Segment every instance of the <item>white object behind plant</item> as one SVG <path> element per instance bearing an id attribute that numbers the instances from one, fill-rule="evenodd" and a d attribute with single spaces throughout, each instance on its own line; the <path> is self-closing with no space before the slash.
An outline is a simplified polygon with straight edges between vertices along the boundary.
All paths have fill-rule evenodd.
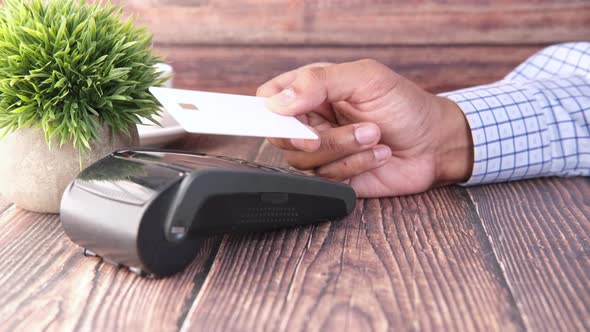
<path id="1" fill-rule="evenodd" d="M 142 122 L 146 125 L 137 125 L 140 139 L 140 145 L 146 147 L 160 147 L 168 143 L 181 138 L 186 134 L 185 130 L 167 113 L 165 109 L 162 109 L 160 116 L 154 117 L 164 126 L 162 127 L 154 126 L 150 121 L 146 120 Z M 174 70 L 170 64 L 162 63 L 155 64 L 159 73 L 161 72 L 162 77 L 171 77 L 164 85 L 165 88 L 173 88 Z"/>

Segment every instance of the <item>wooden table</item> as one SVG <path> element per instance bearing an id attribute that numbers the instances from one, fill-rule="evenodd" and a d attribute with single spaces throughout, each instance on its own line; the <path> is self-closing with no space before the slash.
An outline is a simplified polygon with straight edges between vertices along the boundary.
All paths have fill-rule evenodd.
<path id="1" fill-rule="evenodd" d="M 469 188 L 447 187 L 408 197 L 361 200 L 353 215 L 340 221 L 260 234 L 230 235 L 213 238 L 187 270 L 171 278 L 150 281 L 86 256 L 66 238 L 57 216 L 35 214 L 20 210 L 0 198 L 0 330 L 167 331 L 345 330 L 349 331 L 422 330 L 570 330 L 590 330 L 590 179 L 581 178 L 543 179 Z M 175 85 L 182 88 L 250 94 L 263 82 L 283 72 L 316 61 L 344 62 L 365 58 L 375 58 L 434 93 L 496 81 L 545 45 L 563 41 L 586 40 L 590 34 L 590 0 L 460 0 L 456 1 L 358 0 L 114 0 L 154 33 L 157 52 L 176 67 Z M 193 135 L 169 147 L 224 154 L 271 164 L 282 164 L 279 153 L 261 140 Z"/>
<path id="2" fill-rule="evenodd" d="M 407 197 L 360 200 L 354 213 L 344 220 L 266 233 L 234 235 L 212 238 L 188 270 L 171 278 L 156 280 L 143 279 L 123 269 L 118 269 L 97 259 L 82 256 L 80 250 L 65 236 L 57 216 L 30 213 L 16 208 L 0 198 L 0 331 L 33 330 L 153 331 L 318 330 L 374 331 L 397 330 L 562 330 L 577 331 L 590 329 L 590 182 L 588 178 L 566 179 L 543 179 L 469 188 L 449 187 Z M 273 147 L 259 139 L 240 139 L 210 136 L 192 136 L 169 147 L 230 155 L 269 164 L 283 164 L 280 155 Z"/>

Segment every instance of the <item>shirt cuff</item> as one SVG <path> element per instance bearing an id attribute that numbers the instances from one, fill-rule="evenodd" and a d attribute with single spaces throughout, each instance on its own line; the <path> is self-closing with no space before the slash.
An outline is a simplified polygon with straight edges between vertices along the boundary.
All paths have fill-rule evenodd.
<path id="1" fill-rule="evenodd" d="M 496 83 L 440 94 L 454 101 L 463 111 L 471 129 L 474 146 L 474 164 L 471 178 L 461 185 L 471 185 L 520 179 L 538 176 L 543 174 L 550 170 L 551 153 L 549 144 L 550 138 L 546 129 L 547 125 L 541 109 L 534 98 L 534 91 L 527 91 L 528 88 L 513 82 L 501 81 Z"/>

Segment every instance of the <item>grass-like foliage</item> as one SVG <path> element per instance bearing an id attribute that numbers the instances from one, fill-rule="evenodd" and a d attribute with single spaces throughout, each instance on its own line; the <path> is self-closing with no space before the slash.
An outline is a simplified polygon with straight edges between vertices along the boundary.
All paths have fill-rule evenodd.
<path id="1" fill-rule="evenodd" d="M 141 122 L 140 117 L 151 119 L 159 110 L 159 105 L 147 88 L 164 83 L 154 66 L 159 60 L 151 51 L 151 35 L 147 30 L 135 27 L 131 19 L 123 20 L 121 9 L 109 3 L 88 4 L 85 0 L 4 0 L 0 13 L 0 119 L 1 137 L 10 132 L 27 127 L 43 128 L 48 145 L 55 136 L 62 145 L 70 141 L 80 152 L 90 150 L 91 143 L 100 141 L 99 128 L 104 124 L 110 126 L 114 133 L 129 133 L 130 126 Z"/>

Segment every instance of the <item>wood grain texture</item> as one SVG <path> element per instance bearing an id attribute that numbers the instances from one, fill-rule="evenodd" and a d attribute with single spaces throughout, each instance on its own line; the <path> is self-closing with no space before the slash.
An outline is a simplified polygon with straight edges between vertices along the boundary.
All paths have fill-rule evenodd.
<path id="1" fill-rule="evenodd" d="M 524 0 L 502 1 L 469 0 L 449 1 L 423 0 L 419 1 L 386 0 L 315 0 L 311 1 L 299 0 L 209 0 L 118 0 L 126 7 L 126 11 L 137 18 L 138 23 L 148 26 L 154 32 L 157 43 L 213 45 L 347 45 L 402 45 L 493 44 L 527 44 L 550 43 L 566 40 L 582 40 L 588 37 L 590 30 L 590 0 L 562 1 L 530 1 Z"/>
<path id="2" fill-rule="evenodd" d="M 104 331 L 131 330 L 178 331 L 202 284 L 217 251 L 221 238 L 217 237 L 208 241 L 195 260 L 186 270 L 170 278 L 155 280 L 141 278 L 123 269 L 119 269 L 104 263 L 100 259 L 83 257 L 80 249 L 69 240 L 63 231 L 57 215 L 35 214 L 11 206 L 0 215 L 0 331 L 30 331 L 35 330 L 66 331 L 83 330 Z M 223 149 L 238 157 L 247 158 L 257 153 L 259 144 L 246 140 L 235 140 L 240 144 L 230 144 L 226 136 L 199 136 L 195 135 L 186 140 L 200 146 L 199 151 L 216 153 Z M 0 196 L 0 210 L 5 205 Z"/>
<path id="3" fill-rule="evenodd" d="M 146 280 L 92 258 L 85 258 L 65 236 L 56 215 L 41 215 L 22 211 L 0 197 L 0 331 L 83 331 L 152 330 L 156 331 L 329 330 L 363 331 L 418 330 L 514 331 L 519 330 L 590 330 L 590 183 L 589 179 L 537 180 L 467 189 L 452 186 L 409 197 L 361 200 L 353 215 L 341 221 L 259 234 L 236 234 L 211 239 L 188 270 L 165 280 Z M 174 65 L 176 87 L 253 95 L 260 84 L 281 73 L 317 61 L 342 62 L 374 57 L 433 93 L 496 81 L 547 43 L 589 38 L 590 32 L 590 0 L 417 0 L 115 0 L 155 34 L 155 50 Z M 261 139 L 189 134 L 183 140 L 170 144 L 168 148 L 233 156 L 275 165 L 286 165 L 277 150 Z"/>
<path id="4" fill-rule="evenodd" d="M 258 86 L 277 75 L 304 65 L 316 62 L 333 62 L 337 63 L 369 58 L 378 60 L 425 88 L 433 92 L 449 91 L 464 87 L 491 82 L 500 79 L 528 57 L 539 50 L 542 46 L 518 47 L 497 47 L 481 46 L 459 47 L 372 47 L 365 48 L 353 47 L 334 48 L 260 47 L 171 47 L 159 46 L 155 50 L 175 67 L 174 83 L 175 87 L 254 95 Z"/>
<path id="5" fill-rule="evenodd" d="M 118 269 L 95 258 L 86 258 L 64 233 L 56 215 L 35 214 L 14 208 L 1 216 L 0 223 L 0 308 L 0 331 L 19 331 L 48 330 L 52 331 L 97 330 L 104 331 L 150 329 L 161 331 L 174 331 L 190 306 L 200 286 L 217 245 L 214 239 L 208 243 L 187 270 L 171 278 L 160 280 L 143 279 L 123 269 Z"/>
<path id="6" fill-rule="evenodd" d="M 261 234 L 226 235 L 206 282 L 192 308 L 182 330 L 233 331 L 245 330 L 292 331 L 310 331 L 342 329 L 347 331 L 426 330 L 520 330 L 523 326 L 516 306 L 501 275 L 475 211 L 462 188 L 444 188 L 424 194 L 400 198 L 360 200 L 354 214 L 342 221 Z M 261 154 L 260 162 L 279 160 L 272 151 Z"/>
<path id="7" fill-rule="evenodd" d="M 494 254 L 497 258 L 510 287 L 527 328 L 533 331 L 555 331 L 559 330 L 574 331 L 590 330 L 590 180 L 581 178 L 575 179 L 546 179 L 485 186 L 469 189 L 492 245 Z"/>
<path id="8" fill-rule="evenodd" d="M 1 195 L 0 196 L 0 215 L 9 208 L 12 204 Z"/>

